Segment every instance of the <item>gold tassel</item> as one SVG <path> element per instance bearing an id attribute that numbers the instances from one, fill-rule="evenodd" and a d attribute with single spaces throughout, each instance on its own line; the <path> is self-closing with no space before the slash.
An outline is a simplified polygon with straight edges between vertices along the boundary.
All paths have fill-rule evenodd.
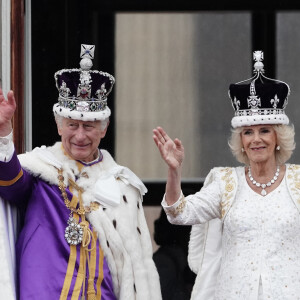
<path id="1" fill-rule="evenodd" d="M 87 300 L 96 300 L 96 296 L 93 283 L 94 283 L 93 280 L 94 279 L 89 279 L 88 282 Z"/>
<path id="2" fill-rule="evenodd" d="M 83 229 L 83 237 L 81 247 L 83 248 L 85 257 L 87 257 L 84 260 L 85 264 L 87 260 L 89 270 L 90 272 L 89 254 L 96 246 L 96 241 L 92 232 L 90 228 L 89 227 L 89 223 L 90 222 L 86 221 L 85 214 L 81 215 L 81 220 L 80 224 Z M 87 296 L 86 300 L 96 300 L 96 295 L 94 287 L 94 280 L 92 279 L 88 279 L 88 287 L 86 295 Z M 82 198 L 82 190 L 78 189 L 79 199 L 79 203 L 81 208 L 83 207 Z M 84 295 L 85 287 L 85 281 L 84 279 L 83 289 L 83 293 Z M 85 268 L 84 274 L 86 274 L 86 270 Z M 89 245 L 91 245 L 91 247 L 89 250 Z"/>

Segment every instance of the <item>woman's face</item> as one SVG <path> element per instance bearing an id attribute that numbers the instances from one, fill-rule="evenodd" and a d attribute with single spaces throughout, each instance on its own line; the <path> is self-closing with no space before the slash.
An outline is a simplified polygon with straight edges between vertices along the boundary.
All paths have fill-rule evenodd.
<path id="1" fill-rule="evenodd" d="M 244 148 L 250 162 L 255 163 L 265 163 L 275 159 L 275 149 L 277 141 L 276 133 L 272 125 L 255 125 L 253 126 L 244 127 L 241 133 L 242 144 Z"/>

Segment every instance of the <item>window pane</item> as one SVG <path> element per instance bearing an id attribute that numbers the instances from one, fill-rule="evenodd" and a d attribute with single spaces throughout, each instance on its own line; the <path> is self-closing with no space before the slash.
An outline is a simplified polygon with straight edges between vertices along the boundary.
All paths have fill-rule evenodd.
<path id="1" fill-rule="evenodd" d="M 230 132 L 230 122 L 233 115 L 233 110 L 227 93 L 229 84 L 251 77 L 252 63 L 250 24 L 250 13 L 201 13 L 119 13 L 116 17 L 116 100 L 115 104 L 116 118 L 116 158 L 119 163 L 127 165 L 144 179 L 157 179 L 166 177 L 166 169 L 152 140 L 152 129 L 159 125 L 165 128 L 172 138 L 177 137 L 183 141 L 186 154 L 183 175 L 186 178 L 204 177 L 212 167 L 233 165 L 237 164 L 230 151 L 227 142 Z"/>
<path id="2" fill-rule="evenodd" d="M 300 63 L 299 57 L 300 49 L 299 41 L 300 37 L 300 13 L 278 13 L 277 16 L 277 67 L 276 74 L 277 72 L 277 78 L 288 83 L 292 92 L 289 97 L 289 102 L 287 106 L 286 111 L 291 123 L 294 124 L 296 133 L 295 137 L 297 148 L 300 144 L 300 124 L 299 120 L 300 108 L 299 104 L 300 94 L 300 75 L 299 77 Z M 300 155 L 299 151 L 295 151 L 290 161 L 299 163 Z"/>

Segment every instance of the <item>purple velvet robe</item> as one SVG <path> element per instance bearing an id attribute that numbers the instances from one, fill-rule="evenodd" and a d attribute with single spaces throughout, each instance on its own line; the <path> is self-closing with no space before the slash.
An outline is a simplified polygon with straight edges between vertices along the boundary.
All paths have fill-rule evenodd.
<path id="1" fill-rule="evenodd" d="M 19 206 L 25 214 L 25 222 L 18 239 L 16 248 L 18 279 L 18 300 L 37 300 L 70 299 L 76 295 L 80 298 L 83 292 L 83 274 L 80 268 L 80 245 L 74 246 L 72 255 L 71 247 L 64 238 L 64 233 L 71 210 L 66 207 L 59 188 L 29 174 L 26 170 L 22 169 L 15 153 L 9 163 L 0 162 L 0 196 L 4 199 Z M 96 293 L 96 299 L 107 300 L 115 300 L 110 272 L 97 240 L 94 258 L 89 261 L 93 264 L 92 272 L 86 276 L 94 278 L 94 289 Z M 69 200 L 72 200 L 72 193 L 66 188 Z M 87 291 L 88 283 L 86 278 L 84 295 Z M 85 268 L 89 271 L 87 263 Z"/>

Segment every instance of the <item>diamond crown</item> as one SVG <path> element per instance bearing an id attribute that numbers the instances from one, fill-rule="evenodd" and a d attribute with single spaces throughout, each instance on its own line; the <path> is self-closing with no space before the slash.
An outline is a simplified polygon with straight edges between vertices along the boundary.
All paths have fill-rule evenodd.
<path id="1" fill-rule="evenodd" d="M 81 45 L 80 62 L 80 69 L 75 68 L 71 69 L 63 69 L 55 73 L 56 86 L 59 92 L 58 102 L 60 106 L 71 110 L 84 111 L 88 112 L 89 111 L 95 112 L 105 110 L 107 106 L 107 96 L 111 91 L 115 82 L 114 77 L 108 73 L 90 69 L 93 65 L 92 60 L 94 56 L 95 45 Z"/>

